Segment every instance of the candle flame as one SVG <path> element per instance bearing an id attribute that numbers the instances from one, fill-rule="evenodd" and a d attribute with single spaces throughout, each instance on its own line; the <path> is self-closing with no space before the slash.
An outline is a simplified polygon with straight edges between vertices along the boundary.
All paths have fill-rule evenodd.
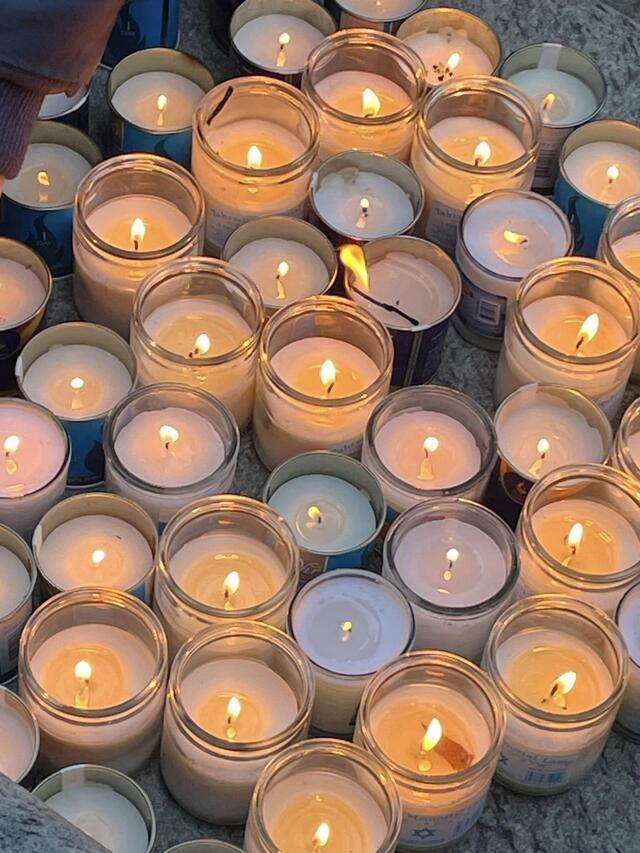
<path id="1" fill-rule="evenodd" d="M 436 452 L 439 446 L 439 440 L 431 435 L 425 438 L 423 445 L 424 457 L 421 463 L 419 477 L 422 480 L 433 480 L 434 478 L 432 461 L 429 455 Z"/>
<path id="2" fill-rule="evenodd" d="M 339 248 L 339 257 L 344 266 L 354 274 L 357 284 L 365 290 L 369 290 L 369 275 L 365 256 L 361 247 L 355 244 L 347 244 Z"/>
<path id="3" fill-rule="evenodd" d="M 5 440 L 3 445 L 6 456 L 10 456 L 12 454 L 16 452 L 20 444 L 20 438 L 16 435 L 9 435 Z"/>
<path id="4" fill-rule="evenodd" d="M 277 298 L 282 299 L 286 298 L 286 292 L 282 280 L 289 272 L 289 264 L 284 260 L 278 264 L 276 278 Z"/>
<path id="5" fill-rule="evenodd" d="M 320 370 L 320 379 L 328 396 L 331 393 L 336 379 L 336 369 L 332 359 L 327 359 L 322 364 Z"/>
<path id="6" fill-rule="evenodd" d="M 207 354 L 211 347 L 211 342 L 209 337 L 206 333 L 202 333 L 196 338 L 193 349 L 189 354 L 189 357 L 192 358 L 196 356 L 202 356 Z"/>
<path id="7" fill-rule="evenodd" d="M 92 563 L 97 567 L 103 562 L 106 557 L 106 552 L 102 549 L 97 549 L 92 552 L 91 559 Z"/>
<path id="8" fill-rule="evenodd" d="M 307 515 L 311 522 L 313 522 L 314 526 L 318 526 L 322 524 L 322 514 L 320 508 L 312 504 L 307 510 Z"/>
<path id="9" fill-rule="evenodd" d="M 446 558 L 451 565 L 455 564 L 459 558 L 460 554 L 457 548 L 450 548 L 446 553 Z"/>
<path id="10" fill-rule="evenodd" d="M 83 388 L 85 384 L 84 380 L 80 377 L 73 377 L 70 381 L 70 385 L 73 390 L 77 391 Z"/>
<path id="11" fill-rule="evenodd" d="M 475 148 L 473 157 L 475 166 L 481 166 L 486 165 L 491 156 L 491 147 L 487 141 L 481 140 Z"/>
<path id="12" fill-rule="evenodd" d="M 312 841 L 314 848 L 318 849 L 326 846 L 329 840 L 330 834 L 330 828 L 327 822 L 323 821 L 318 826 L 314 834 Z"/>
<path id="13" fill-rule="evenodd" d="M 434 453 L 439 447 L 439 443 L 438 439 L 432 436 L 430 436 L 424 439 L 423 447 L 425 454 Z"/>
<path id="14" fill-rule="evenodd" d="M 554 92 L 549 92 L 543 99 L 541 107 L 543 112 L 545 112 L 554 104 L 556 100 L 556 96 Z"/>
<path id="15" fill-rule="evenodd" d="M 130 233 L 130 238 L 135 251 L 139 251 L 140 244 L 144 241 L 146 230 L 143 220 L 140 218 L 135 218 L 131 226 Z"/>
<path id="16" fill-rule="evenodd" d="M 86 709 L 89 705 L 89 687 L 93 671 L 90 663 L 83 659 L 77 662 L 74 669 L 74 674 L 78 688 L 75 695 L 74 703 L 76 708 Z"/>
<path id="17" fill-rule="evenodd" d="M 277 271 L 277 277 L 280 278 L 286 276 L 289 271 L 289 264 L 283 260 L 278 264 Z"/>
<path id="18" fill-rule="evenodd" d="M 362 90 L 362 115 L 366 118 L 372 118 L 379 115 L 381 108 L 381 103 L 376 93 L 373 89 L 367 87 Z"/>
<path id="19" fill-rule="evenodd" d="M 37 180 L 42 186 L 49 187 L 51 184 L 49 173 L 45 170 L 40 170 L 37 175 Z"/>
<path id="20" fill-rule="evenodd" d="M 158 112 L 157 121 L 156 120 L 157 126 L 164 126 L 164 112 L 168 104 L 168 97 L 164 94 L 158 95 L 156 104 Z"/>
<path id="21" fill-rule="evenodd" d="M 179 431 L 173 427 L 168 425 L 162 425 L 159 430 L 160 440 L 164 443 L 167 450 L 173 444 L 179 439 Z"/>
<path id="22" fill-rule="evenodd" d="M 567 671 L 556 678 L 551 686 L 548 697 L 543 698 L 543 703 L 551 699 L 565 711 L 567 707 L 566 695 L 574 688 L 577 678 L 577 674 L 573 671 Z"/>
<path id="23" fill-rule="evenodd" d="M 446 68 L 450 74 L 456 69 L 459 64 L 461 60 L 461 55 L 457 52 L 453 52 L 449 57 L 446 64 Z"/>
<path id="24" fill-rule="evenodd" d="M 613 184 L 620 176 L 620 171 L 617 165 L 612 164 L 607 168 L 607 172 L 606 172 L 609 184 Z"/>
<path id="25" fill-rule="evenodd" d="M 578 522 L 573 524 L 567 536 L 567 543 L 571 548 L 576 549 L 579 547 L 582 541 L 584 533 L 584 526 Z"/>
<path id="26" fill-rule="evenodd" d="M 225 609 L 232 609 L 231 599 L 238 591 L 240 584 L 240 576 L 238 571 L 233 570 L 225 578 L 223 582 L 223 590 L 225 602 Z"/>
<path id="27" fill-rule="evenodd" d="M 74 671 L 75 678 L 82 681 L 90 681 L 92 674 L 92 668 L 90 663 L 83 659 L 76 663 Z"/>
<path id="28" fill-rule="evenodd" d="M 586 317 L 581 326 L 578 334 L 575 347 L 577 351 L 585 344 L 590 342 L 594 337 L 598 331 L 599 327 L 599 315 L 594 312 Z"/>
<path id="29" fill-rule="evenodd" d="M 291 36 L 286 32 L 282 32 L 279 37 L 279 49 L 276 64 L 277 67 L 283 67 L 286 63 L 286 58 L 285 47 L 289 44 L 291 40 Z"/>
<path id="30" fill-rule="evenodd" d="M 231 696 L 227 705 L 227 726 L 226 733 L 229 740 L 235 739 L 237 733 L 233 724 L 236 722 L 242 710 L 242 706 L 240 700 L 235 696 Z"/>
<path id="31" fill-rule="evenodd" d="M 247 168 L 259 169 L 262 167 L 263 159 L 261 149 L 257 145 L 251 145 L 248 150 L 247 155 Z"/>
<path id="32" fill-rule="evenodd" d="M 550 442 L 545 438 L 543 437 L 539 439 L 536 449 L 539 455 L 544 456 L 549 451 L 550 447 Z"/>
<path id="33" fill-rule="evenodd" d="M 360 213 L 356 223 L 356 228 L 362 228 L 366 227 L 370 204 L 368 198 L 364 197 L 360 199 Z"/>
<path id="34" fill-rule="evenodd" d="M 345 642 L 348 640 L 353 629 L 353 624 L 351 620 L 346 620 L 341 624 L 341 628 L 343 632 L 342 641 Z"/>
<path id="35" fill-rule="evenodd" d="M 528 240 L 527 236 L 523 234 L 506 228 L 503 232 L 504 239 L 508 242 L 512 244 L 517 245 L 526 244 Z"/>
<path id="36" fill-rule="evenodd" d="M 441 722 L 435 717 L 431 719 L 431 720 L 425 731 L 424 735 L 421 742 L 421 751 L 425 753 L 433 750 L 441 740 L 443 732 Z"/>

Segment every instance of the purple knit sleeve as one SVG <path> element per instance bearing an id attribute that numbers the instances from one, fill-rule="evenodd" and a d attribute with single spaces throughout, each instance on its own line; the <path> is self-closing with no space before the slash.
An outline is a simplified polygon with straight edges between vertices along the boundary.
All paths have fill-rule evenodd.
<path id="1" fill-rule="evenodd" d="M 2 143 L 0 147 L 0 176 L 7 178 L 15 177 L 19 170 L 29 141 L 33 125 L 38 115 L 43 99 L 43 95 L 21 87 L 9 81 L 0 79 L 0 139 Z"/>

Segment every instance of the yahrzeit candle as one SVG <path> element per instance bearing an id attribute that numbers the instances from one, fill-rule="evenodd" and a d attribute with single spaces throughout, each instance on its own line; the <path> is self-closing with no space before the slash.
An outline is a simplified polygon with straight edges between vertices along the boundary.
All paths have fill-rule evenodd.
<path id="1" fill-rule="evenodd" d="M 494 77 L 475 76 L 450 80 L 434 89 L 423 103 L 411 155 L 411 164 L 422 183 L 426 192 L 425 236 L 449 252 L 453 254 L 459 220 L 468 204 L 479 196 L 496 189 L 529 189 L 533 180 L 541 122 L 532 102 L 515 85 Z"/>
<path id="2" fill-rule="evenodd" d="M 79 187 L 74 218 L 74 246 L 75 260 L 74 299 L 82 319 L 102 323 L 127 338 L 134 299 L 143 279 L 160 265 L 184 256 L 199 254 L 203 246 L 204 206 L 202 194 L 196 182 L 184 168 L 164 158 L 149 154 L 127 154 L 109 159 L 91 171 Z"/>
<path id="3" fill-rule="evenodd" d="M 261 338 L 259 367 L 253 423 L 255 446 L 262 461 L 270 469 L 297 454 L 311 450 L 328 449 L 352 455 L 359 454 L 365 424 L 370 413 L 388 391 L 392 364 L 392 344 L 387 331 L 369 312 L 347 300 L 337 297 L 312 297 L 294 303 L 278 312 L 267 321 Z"/>
<path id="4" fill-rule="evenodd" d="M 188 812 L 201 819 L 217 823 L 233 824 L 245 822 L 253 789 L 265 764 L 289 745 L 305 738 L 308 731 L 314 691 L 314 680 L 310 665 L 294 641 L 275 628 L 253 621 L 227 627 L 204 630 L 182 647 L 172 667 L 162 741 L 161 766 L 163 777 L 172 795 Z"/>
<path id="5" fill-rule="evenodd" d="M 612 466 L 625 472 L 637 481 L 640 481 L 640 398 L 636 398 L 625 412 L 615 437 L 610 462 Z"/>
<path id="6" fill-rule="evenodd" d="M 164 702 L 167 671 L 167 651 L 164 633 L 156 617 L 141 601 L 125 592 L 85 588 L 53 596 L 32 615 L 24 630 L 20 644 L 19 679 L 20 695 L 34 713 L 41 731 L 40 763 L 44 769 L 51 770 L 83 761 L 99 762 L 126 772 L 135 772 L 146 764 L 158 743 Z"/>
<path id="7" fill-rule="evenodd" d="M 22 537 L 8 527 L 0 524 L 0 683 L 7 682 L 15 676 L 17 671 L 20 636 L 24 626 L 34 607 L 34 592 L 37 576 L 31 550 Z"/>
<path id="8" fill-rule="evenodd" d="M 171 655 L 188 639 L 209 626 L 221 627 L 240 621 L 257 621 L 284 628 L 290 604 L 300 580 L 300 559 L 292 531 L 275 510 L 256 500 L 238 495 L 221 495 L 194 502 L 175 515 L 165 529 L 160 541 L 154 597 L 154 607 L 166 631 Z"/>
<path id="9" fill-rule="evenodd" d="M 140 504 L 162 529 L 175 512 L 199 497 L 227 491 L 235 472 L 239 447 L 238 428 L 230 412 L 221 402 L 206 392 L 176 384 L 160 384 L 141 388 L 126 397 L 110 414 L 105 430 L 104 444 L 106 463 L 106 489 L 129 498 Z"/>
<path id="10" fill-rule="evenodd" d="M 615 614 L 615 620 L 626 644 L 629 656 L 629 678 L 616 721 L 616 727 L 620 729 L 624 735 L 637 742 L 640 741 L 640 583 L 630 588 L 620 601 Z"/>
<path id="11" fill-rule="evenodd" d="M 504 734 L 505 715 L 499 695 L 490 680 L 478 667 L 458 656 L 430 650 L 404 655 L 382 667 L 365 689 L 359 712 L 355 738 L 389 770 L 398 786 L 403 814 L 398 850 L 419 851 L 459 842 L 479 819 L 498 760 Z"/>
<path id="12" fill-rule="evenodd" d="M 0 772 L 15 782 L 28 784 L 28 778 L 35 763 L 39 748 L 39 731 L 35 718 L 29 709 L 19 697 L 6 687 L 0 685 L 0 737 L 2 738 L 3 748 L 0 758 Z"/>
<path id="13" fill-rule="evenodd" d="M 409 156 L 420 101 L 424 86 L 424 68 L 417 54 L 394 36 L 368 29 L 342 30 L 323 40 L 309 55 L 302 81 L 302 91 L 308 96 L 318 115 L 320 140 L 319 156 L 322 161 L 336 154 L 354 149 L 383 153 L 406 161 Z"/>
<path id="14" fill-rule="evenodd" d="M 507 719 L 505 736 L 496 776 L 501 783 L 521 793 L 547 795 L 567 790 L 583 780 L 600 756 L 621 701 L 627 681 L 628 663 L 624 641 L 613 621 L 592 605 L 558 595 L 540 595 L 525 599 L 512 606 L 496 621 L 485 650 L 483 665 L 493 680 L 506 707 Z"/>
<path id="15" fill-rule="evenodd" d="M 204 192 L 206 204 L 206 246 L 208 254 L 219 255 L 224 244 L 234 229 L 248 220 L 268 215 L 281 214 L 304 218 L 312 166 L 318 151 L 318 121 L 309 100 L 289 84 L 264 77 L 245 77 L 219 84 L 203 99 L 194 116 L 193 174 Z"/>

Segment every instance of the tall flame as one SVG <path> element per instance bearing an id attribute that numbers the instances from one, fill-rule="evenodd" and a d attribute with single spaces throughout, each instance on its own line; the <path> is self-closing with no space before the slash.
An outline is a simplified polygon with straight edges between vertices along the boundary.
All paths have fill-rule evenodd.
<path id="1" fill-rule="evenodd" d="M 146 232 L 146 228 L 142 219 L 140 218 L 135 218 L 131 226 L 130 233 L 130 240 L 135 250 L 138 251 L 145 237 Z"/>
<path id="2" fill-rule="evenodd" d="M 355 244 L 347 244 L 339 248 L 339 257 L 344 266 L 354 274 L 357 284 L 365 290 L 369 290 L 369 275 L 365 256 L 361 247 Z"/>
<path id="3" fill-rule="evenodd" d="M 362 113 L 363 117 L 372 118 L 378 116 L 381 109 L 381 102 L 374 90 L 368 87 L 363 89 L 362 94 Z"/>
<path id="4" fill-rule="evenodd" d="M 599 315 L 595 312 L 586 317 L 579 330 L 576 342 L 576 350 L 578 350 L 585 344 L 589 343 L 597 333 L 599 328 Z"/>

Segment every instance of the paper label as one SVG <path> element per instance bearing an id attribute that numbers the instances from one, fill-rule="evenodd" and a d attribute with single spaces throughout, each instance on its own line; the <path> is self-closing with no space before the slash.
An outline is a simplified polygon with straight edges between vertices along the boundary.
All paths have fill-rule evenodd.
<path id="1" fill-rule="evenodd" d="M 462 296 L 457 310 L 457 314 L 469 328 L 483 335 L 499 338 L 503 336 L 508 302 L 506 297 L 487 291 L 470 281 L 466 276 L 462 275 Z"/>
<path id="2" fill-rule="evenodd" d="M 481 799 L 466 807 L 454 812 L 443 815 L 419 815 L 410 813 L 410 805 L 405 805 L 403 809 L 403 818 L 399 842 L 401 848 L 409 850 L 422 850 L 454 842 L 468 831 L 478 820 L 483 810 L 486 798 L 486 793 Z"/>
<path id="3" fill-rule="evenodd" d="M 425 235 L 426 239 L 435 243 L 450 254 L 454 251 L 456 245 L 458 224 L 462 215 L 462 211 L 448 206 L 436 199 L 432 199 Z"/>
<path id="4" fill-rule="evenodd" d="M 533 185 L 535 189 L 551 190 L 554 185 L 558 171 L 560 152 L 565 140 L 573 128 L 556 128 L 543 126 L 540 138 L 540 145 Z"/>
<path id="5" fill-rule="evenodd" d="M 564 786 L 570 781 L 573 768 L 578 759 L 579 754 L 559 755 L 540 754 L 523 750 L 505 742 L 498 765 L 498 775 L 518 783 L 529 785 L 533 787 L 553 789 Z"/>

